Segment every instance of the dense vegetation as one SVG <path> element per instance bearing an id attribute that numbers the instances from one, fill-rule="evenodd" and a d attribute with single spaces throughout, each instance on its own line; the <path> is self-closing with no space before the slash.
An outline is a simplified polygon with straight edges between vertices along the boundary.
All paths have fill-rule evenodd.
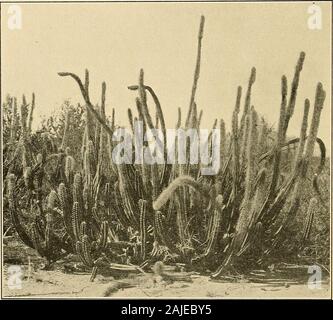
<path id="1" fill-rule="evenodd" d="M 92 103 L 89 96 L 89 74 L 86 70 L 84 82 L 76 74 L 61 72 L 59 76 L 72 78 L 78 85 L 86 105 L 74 107 L 66 101 L 60 116 L 46 119 L 38 132 L 31 129 L 35 104 L 34 94 L 29 104 L 23 96 L 19 111 L 16 97 L 8 97 L 3 105 L 4 123 L 4 213 L 5 231 L 13 225 L 19 238 L 46 259 L 49 265 L 69 254 L 78 255 L 83 264 L 92 269 L 92 280 L 98 270 L 116 263 L 130 266 L 134 264 L 143 268 L 158 260 L 185 263 L 187 267 L 205 272 L 209 269 L 212 277 L 218 277 L 226 270 L 244 270 L 288 259 L 309 259 L 327 266 L 329 254 L 329 208 L 329 170 L 325 163 L 325 145 L 317 136 L 325 95 L 322 85 L 318 83 L 312 109 L 308 98 L 304 103 L 304 113 L 298 138 L 289 140 L 287 133 L 289 122 L 294 112 L 299 81 L 305 57 L 303 51 L 299 56 L 289 89 L 287 77 L 282 76 L 280 114 L 277 128 L 272 130 L 263 118 L 258 115 L 251 101 L 251 93 L 256 77 L 256 69 L 252 68 L 245 94 L 244 105 L 241 111 L 243 89 L 238 87 L 230 134 L 226 132 L 223 119 L 215 120 L 213 128 L 220 127 L 221 167 L 217 175 L 209 176 L 202 175 L 203 164 L 117 164 L 113 162 L 112 151 L 115 146 L 112 136 L 117 127 L 114 109 L 110 118 L 106 118 L 106 83 L 102 84 L 101 105 Z M 145 130 L 159 128 L 165 133 L 166 127 L 161 106 L 155 90 L 144 82 L 144 71 L 140 70 L 138 84 L 128 88 L 137 92 L 136 111 L 128 109 L 128 118 L 133 131 L 135 119 L 143 121 Z M 202 115 L 194 101 L 199 77 L 201 50 L 204 22 L 202 16 L 198 40 L 198 54 L 188 112 L 184 120 L 180 109 L 175 128 L 199 129 Z M 151 96 L 155 109 L 155 115 L 147 105 L 147 95 Z M 315 144 L 319 145 L 320 157 L 314 157 Z M 309 120 L 310 109 L 313 116 Z M 213 143 L 210 136 L 209 147 Z"/>

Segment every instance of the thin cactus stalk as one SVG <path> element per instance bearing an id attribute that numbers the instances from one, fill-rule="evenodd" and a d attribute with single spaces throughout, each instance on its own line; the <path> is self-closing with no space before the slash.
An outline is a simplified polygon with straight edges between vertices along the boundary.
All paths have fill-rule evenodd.
<path id="1" fill-rule="evenodd" d="M 147 234 L 146 217 L 147 205 L 146 201 L 145 201 L 141 199 L 139 200 L 140 214 L 140 229 L 141 249 L 141 256 L 142 260 L 145 260 L 146 256 L 146 244 L 147 238 L 146 240 Z"/>
<path id="2" fill-rule="evenodd" d="M 314 145 L 315 145 L 319 127 L 321 113 L 326 96 L 326 92 L 324 91 L 321 83 L 318 83 L 316 91 L 314 106 L 313 114 L 310 128 L 305 151 L 305 158 L 309 160 L 312 156 L 314 151 Z"/>
<path id="3" fill-rule="evenodd" d="M 283 128 L 283 132 L 285 136 L 286 133 L 288 128 L 289 121 L 292 116 L 294 112 L 296 101 L 297 92 L 301 70 L 302 70 L 305 57 L 305 53 L 301 52 L 296 66 L 293 80 L 291 88 L 291 93 L 289 98 L 288 105 L 286 111 L 285 120 Z"/>
<path id="4" fill-rule="evenodd" d="M 173 252 L 178 254 L 179 253 L 179 249 L 176 247 L 174 239 L 171 239 L 165 229 L 165 227 L 163 223 L 162 213 L 159 211 L 155 211 L 155 214 L 154 225 L 156 229 L 156 232 L 158 237 L 162 242 L 165 245 Z"/>
<path id="5" fill-rule="evenodd" d="M 196 63 L 195 67 L 193 83 L 192 87 L 190 100 L 188 113 L 186 118 L 185 127 L 186 128 L 188 128 L 189 123 L 191 115 L 192 115 L 192 111 L 195 100 L 196 91 L 200 73 L 201 55 L 202 44 L 203 34 L 204 29 L 205 17 L 201 15 L 200 25 L 198 35 L 198 41 L 197 52 Z"/>
<path id="6" fill-rule="evenodd" d="M 241 247 L 246 236 L 246 232 L 251 220 L 251 215 L 250 215 L 252 203 L 252 196 L 254 180 L 254 159 L 252 149 L 256 142 L 253 138 L 253 134 L 255 131 L 254 127 L 256 126 L 254 110 L 252 110 L 249 115 L 249 130 L 248 130 L 246 154 L 247 161 L 245 183 L 245 188 L 243 201 L 241 207 L 240 213 L 236 227 L 236 232 L 234 240 L 234 244 L 235 250 L 239 250 Z"/>
<path id="7" fill-rule="evenodd" d="M 306 135 L 308 124 L 308 117 L 310 106 L 310 101 L 307 99 L 306 98 L 304 105 L 304 110 L 302 123 L 300 135 L 300 140 L 298 146 L 297 155 L 295 159 L 295 165 L 293 166 L 297 167 L 299 164 L 303 156 L 304 148 L 306 139 Z"/>
<path id="8" fill-rule="evenodd" d="M 69 129 L 70 113 L 68 112 L 66 112 L 65 116 L 65 120 L 64 131 L 61 145 L 60 149 L 63 150 L 65 150 L 67 146 L 68 134 Z"/>
<path id="9" fill-rule="evenodd" d="M 307 216 L 306 221 L 303 232 L 302 240 L 302 243 L 304 243 L 308 240 L 309 240 L 311 230 L 314 218 L 315 210 L 316 207 L 318 202 L 316 198 L 311 198 L 310 201 L 307 212 Z"/>
<path id="10" fill-rule="evenodd" d="M 206 239 L 207 245 L 204 252 L 200 255 L 192 259 L 192 263 L 206 257 L 212 254 L 216 244 L 220 229 L 221 221 L 223 216 L 223 212 L 225 208 L 225 205 L 223 205 L 223 197 L 222 195 L 218 195 L 215 200 L 215 203 L 212 218 L 210 222 L 210 226 L 208 230 L 207 237 Z"/>
<path id="11" fill-rule="evenodd" d="M 274 151 L 274 155 L 273 172 L 271 181 L 269 194 L 269 198 L 272 198 L 274 194 L 278 180 L 280 166 L 281 156 L 281 148 L 284 142 L 285 137 L 284 126 L 286 119 L 286 115 L 287 93 L 287 80 L 285 76 L 283 76 L 281 82 L 281 93 L 282 97 L 280 109 L 279 125 L 278 127 L 276 147 Z"/>
<path id="12" fill-rule="evenodd" d="M 30 108 L 28 124 L 28 128 L 27 128 L 29 133 L 31 133 L 32 129 L 33 115 L 34 110 L 35 106 L 35 95 L 33 92 L 32 97 L 31 106 Z"/>

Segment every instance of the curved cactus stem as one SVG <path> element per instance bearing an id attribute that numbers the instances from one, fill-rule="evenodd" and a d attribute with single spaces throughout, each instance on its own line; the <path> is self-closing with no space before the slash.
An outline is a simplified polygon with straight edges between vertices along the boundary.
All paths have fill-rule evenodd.
<path id="1" fill-rule="evenodd" d="M 173 181 L 159 196 L 153 204 L 153 208 L 154 210 L 158 210 L 170 199 L 173 194 L 179 187 L 186 186 L 191 188 L 198 192 L 198 193 L 204 197 L 209 198 L 209 193 L 207 189 L 202 185 L 189 176 L 180 176 Z"/>
<path id="2" fill-rule="evenodd" d="M 36 228 L 36 226 L 33 226 L 31 231 L 32 233 L 32 239 L 34 246 L 33 246 L 37 252 L 38 252 L 40 256 L 45 257 L 46 255 L 45 247 L 44 249 L 43 246 L 41 238 L 39 236 L 38 232 Z"/>
<path id="3" fill-rule="evenodd" d="M 90 278 L 90 282 L 93 282 L 96 277 L 98 269 L 97 265 L 96 267 L 95 265 L 92 270 L 91 277 Z"/>
<path id="4" fill-rule="evenodd" d="M 8 189 L 9 209 L 11 218 L 13 225 L 21 240 L 28 246 L 32 248 L 35 248 L 33 241 L 30 237 L 28 233 L 25 229 L 23 225 L 20 220 L 16 202 L 14 196 L 16 186 L 16 182 L 15 180 L 16 178 L 14 174 L 10 174 L 8 178 Z"/>

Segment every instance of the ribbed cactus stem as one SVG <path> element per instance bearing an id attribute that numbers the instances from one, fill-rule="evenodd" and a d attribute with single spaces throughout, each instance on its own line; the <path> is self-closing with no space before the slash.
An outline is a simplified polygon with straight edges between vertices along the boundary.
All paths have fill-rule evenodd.
<path id="1" fill-rule="evenodd" d="M 239 86 L 237 90 L 237 95 L 236 99 L 235 108 L 233 112 L 232 121 L 232 138 L 231 136 L 232 142 L 231 140 L 232 146 L 232 155 L 233 167 L 232 171 L 233 181 L 233 192 L 234 196 L 236 195 L 237 191 L 238 180 L 239 170 L 239 154 L 238 123 L 238 116 L 240 109 L 240 104 L 242 92 L 242 88 Z"/>
<path id="2" fill-rule="evenodd" d="M 183 200 L 178 193 L 177 195 L 176 193 L 175 200 L 176 206 L 177 220 L 178 232 L 181 243 L 185 243 L 188 238 L 187 234 L 187 210 Z"/>
<path id="3" fill-rule="evenodd" d="M 276 146 L 274 151 L 274 155 L 273 172 L 270 187 L 269 196 L 271 199 L 274 195 L 278 181 L 280 169 L 281 155 L 281 148 L 284 142 L 285 138 L 285 134 L 284 127 L 286 116 L 287 93 L 287 80 L 285 76 L 282 76 L 281 83 L 281 95 L 282 97 L 281 101 L 279 121 Z"/>
<path id="4" fill-rule="evenodd" d="M 128 109 L 128 117 L 131 129 L 134 134 L 134 124 L 132 111 L 129 107 Z"/>
<path id="5" fill-rule="evenodd" d="M 77 241 L 75 244 L 75 250 L 81 260 L 83 264 L 88 265 L 88 263 L 85 259 L 83 252 L 82 246 L 82 242 L 81 241 Z"/>
<path id="6" fill-rule="evenodd" d="M 252 152 L 252 147 L 255 142 L 252 139 L 253 126 L 255 126 L 254 112 L 253 109 L 249 115 L 249 131 L 247 139 L 248 139 L 246 152 L 247 164 L 246 169 L 245 184 L 245 188 L 244 195 L 238 220 L 236 226 L 236 234 L 234 240 L 234 246 L 238 252 L 246 236 L 246 232 L 250 224 L 251 218 L 251 213 L 252 200 L 251 202 L 254 181 L 253 177 L 254 173 L 254 160 Z"/>
<path id="7" fill-rule="evenodd" d="M 35 225 L 32 227 L 31 234 L 33 244 L 33 248 L 38 252 L 40 256 L 45 257 L 46 253 L 42 243 L 42 239 L 40 237 Z"/>
<path id="8" fill-rule="evenodd" d="M 77 241 L 81 239 L 80 233 L 80 229 L 79 212 L 79 207 L 77 202 L 74 202 L 73 204 L 72 215 L 72 219 L 73 233 Z"/>
<path id="9" fill-rule="evenodd" d="M 258 139 L 258 145 L 259 149 L 261 152 L 265 152 L 267 149 L 267 138 L 268 130 L 266 121 L 262 117 L 261 122 L 260 129 Z"/>
<path id="10" fill-rule="evenodd" d="M 279 149 L 284 142 L 285 134 L 284 127 L 286 122 L 287 112 L 286 114 L 287 100 L 287 80 L 286 76 L 282 76 L 281 83 L 281 97 L 282 95 L 280 110 L 279 124 L 278 131 L 277 144 Z"/>
<path id="11" fill-rule="evenodd" d="M 21 112 L 21 133 L 24 140 L 26 138 L 27 130 L 27 125 L 28 111 L 28 107 L 25 96 L 23 95 L 22 99 Z"/>
<path id="12" fill-rule="evenodd" d="M 227 144 L 225 123 L 223 119 L 220 119 L 220 155 L 220 167 L 222 167 L 224 162 L 224 158 L 226 157 L 227 153 Z"/>
<path id="13" fill-rule="evenodd" d="M 318 202 L 316 198 L 311 198 L 308 208 L 307 212 L 307 216 L 306 221 L 303 232 L 302 242 L 306 241 L 309 239 L 312 226 L 315 212 Z"/>
<path id="14" fill-rule="evenodd" d="M 256 70 L 254 67 L 251 69 L 251 73 L 249 78 L 247 90 L 245 98 L 243 113 L 241 119 L 240 125 L 240 129 L 239 138 L 246 137 L 246 135 L 244 134 L 246 119 L 246 117 L 250 111 L 251 101 L 251 95 L 252 87 L 256 79 Z"/>
<path id="15" fill-rule="evenodd" d="M 73 174 L 75 166 L 75 161 L 73 157 L 71 156 L 66 156 L 65 161 L 65 175 L 67 179 L 67 181 L 71 181 L 70 180 Z"/>
<path id="16" fill-rule="evenodd" d="M 201 123 L 203 114 L 203 110 L 200 110 L 198 117 L 197 123 L 197 127 L 199 130 Z"/>
<path id="17" fill-rule="evenodd" d="M 169 248 L 172 252 L 177 253 L 179 252 L 175 244 L 174 237 L 171 238 L 173 239 L 170 239 L 168 233 L 167 233 L 163 224 L 162 217 L 162 213 L 159 211 L 155 211 L 154 222 L 155 231 L 158 237 L 162 242 L 163 244 Z"/>
<path id="18" fill-rule="evenodd" d="M 83 209 L 83 185 L 81 175 L 78 173 L 77 172 L 74 176 L 73 189 L 73 200 L 74 202 L 78 202 L 79 207 L 82 209 Z"/>
<path id="19" fill-rule="evenodd" d="M 146 222 L 146 218 L 147 202 L 144 200 L 140 199 L 139 201 L 140 215 L 140 229 L 141 249 L 141 256 L 142 260 L 144 260 L 146 256 L 146 237 L 147 229 Z"/>
<path id="20" fill-rule="evenodd" d="M 288 106 L 286 110 L 285 121 L 283 128 L 284 135 L 286 134 L 290 118 L 291 118 L 294 112 L 296 101 L 297 92 L 301 70 L 302 70 L 305 57 L 305 53 L 301 52 L 296 66 L 293 80 L 291 88 L 291 92 L 288 103 Z"/>
<path id="21" fill-rule="evenodd" d="M 94 265 L 93 260 L 91 254 L 91 248 L 87 234 L 82 237 L 82 249 L 85 261 L 86 261 L 88 266 L 91 267 Z"/>
<path id="22" fill-rule="evenodd" d="M 310 128 L 306 143 L 304 152 L 303 161 L 301 161 L 300 174 L 300 178 L 297 182 L 294 189 L 293 199 L 300 198 L 304 183 L 305 183 L 306 179 L 307 172 L 310 161 L 312 158 L 317 137 L 321 113 L 323 106 L 325 100 L 326 94 L 322 87 L 322 83 L 318 83 L 317 87 L 315 100 L 313 114 Z"/>
<path id="23" fill-rule="evenodd" d="M 9 208 L 11 219 L 17 233 L 22 241 L 28 246 L 34 249 L 34 245 L 32 240 L 27 232 L 24 227 L 19 217 L 16 199 L 15 196 L 16 178 L 14 174 L 9 174 L 7 184 L 8 192 Z"/>
<path id="24" fill-rule="evenodd" d="M 249 139 L 250 127 L 250 119 L 251 115 L 249 114 L 248 113 L 245 117 L 242 134 L 240 144 L 241 142 L 241 149 L 240 153 L 241 159 L 241 165 L 245 167 L 245 166 L 247 159 L 247 147 Z"/>
<path id="25" fill-rule="evenodd" d="M 51 208 L 51 210 L 58 206 L 59 200 L 57 192 L 54 190 L 53 190 L 49 193 L 48 200 L 48 205 L 47 205 L 50 210 Z"/>
<path id="26" fill-rule="evenodd" d="M 255 184 L 255 194 L 252 202 L 253 206 L 252 210 L 252 215 L 250 225 L 252 226 L 257 223 L 257 219 L 258 217 L 263 204 L 266 199 L 267 193 L 267 177 L 268 173 L 266 168 L 261 168 L 261 169 L 258 173 L 257 178 Z"/>
<path id="27" fill-rule="evenodd" d="M 45 246 L 46 252 L 49 252 L 51 250 L 52 250 L 51 238 L 53 229 L 53 218 L 51 213 L 47 213 L 46 217 L 46 221 L 45 238 Z"/>
<path id="28" fill-rule="evenodd" d="M 32 100 L 30 110 L 28 124 L 28 132 L 31 133 L 32 127 L 33 118 L 33 114 L 35 106 L 35 95 L 33 92 L 32 96 Z"/>
<path id="29" fill-rule="evenodd" d="M 201 16 L 200 24 L 199 28 L 198 37 L 197 54 L 196 58 L 196 62 L 193 81 L 191 93 L 189 106 L 188 113 L 186 118 L 185 127 L 187 128 L 189 124 L 190 118 L 192 113 L 193 105 L 195 101 L 195 98 L 197 87 L 198 82 L 200 74 L 201 54 L 202 42 L 203 34 L 204 30 L 205 18 L 204 16 Z"/>
<path id="30" fill-rule="evenodd" d="M 251 93 L 252 87 L 256 79 L 256 69 L 254 66 L 251 70 L 250 78 L 249 79 L 247 91 L 245 100 L 244 113 L 246 115 L 250 109 L 251 101 Z"/>
<path id="31" fill-rule="evenodd" d="M 58 198 L 62 212 L 65 227 L 68 234 L 73 240 L 74 238 L 73 228 L 72 221 L 72 200 L 64 183 L 61 183 L 58 188 Z"/>
<path id="32" fill-rule="evenodd" d="M 87 235 L 87 223 L 84 221 L 82 221 L 80 225 L 80 231 L 79 233 L 81 240 L 83 236 Z"/>
<path id="33" fill-rule="evenodd" d="M 207 237 L 208 239 L 208 243 L 204 253 L 204 257 L 210 254 L 214 248 L 217 240 L 218 234 L 220 230 L 220 226 L 221 220 L 225 206 L 223 204 L 223 197 L 222 195 L 218 195 L 215 200 L 215 207 L 214 209 L 212 221 L 211 220 L 212 225 L 210 229 L 210 231 Z"/>
<path id="34" fill-rule="evenodd" d="M 297 167 L 297 166 L 301 160 L 303 155 L 306 138 L 306 134 L 308 125 L 308 117 L 310 106 L 310 101 L 307 99 L 306 98 L 304 105 L 304 110 L 300 135 L 297 153 L 295 160 L 295 165 L 293 166 Z"/>
<path id="35" fill-rule="evenodd" d="M 106 249 L 107 245 L 108 236 L 109 230 L 109 226 L 107 221 L 103 221 L 101 225 L 100 235 L 98 241 L 100 250 L 101 249 Z"/>
<path id="36" fill-rule="evenodd" d="M 178 107 L 178 114 L 176 126 L 176 129 L 179 129 L 181 126 L 181 108 Z"/>
<path id="37" fill-rule="evenodd" d="M 61 183 L 58 188 L 58 195 L 60 203 L 61 209 L 62 207 L 63 211 L 66 206 L 67 200 L 67 196 L 68 196 L 66 188 L 64 183 Z"/>
<path id="38" fill-rule="evenodd" d="M 161 127 L 164 139 L 164 146 L 166 143 L 166 129 L 165 122 L 162 109 L 158 98 L 154 90 L 149 86 L 143 85 L 144 89 L 149 92 L 149 93 L 153 99 L 156 109 L 156 117 L 155 124 L 156 122 L 156 126 L 157 129 L 159 122 L 161 125 Z M 129 108 L 128 110 L 128 115 L 130 123 L 130 124 L 133 123 L 133 119 L 131 110 Z M 138 90 L 140 86 L 129 86 L 128 88 L 131 90 Z M 143 84 L 143 79 L 142 81 L 142 86 Z M 141 78 L 140 76 L 140 80 L 141 82 Z"/>
<path id="39" fill-rule="evenodd" d="M 102 82 L 101 99 L 101 117 L 105 120 L 106 115 L 105 110 L 106 91 L 106 83 L 104 82 Z"/>
<path id="40" fill-rule="evenodd" d="M 142 108 L 142 112 L 144 117 L 147 122 L 149 128 L 152 129 L 154 128 L 154 125 L 150 114 L 148 109 L 147 102 L 147 98 L 146 91 L 144 83 L 144 73 L 143 69 L 140 70 L 139 83 L 139 91 L 140 101 Z"/>
<path id="41" fill-rule="evenodd" d="M 252 140 L 251 148 L 251 152 L 254 159 L 257 155 L 258 145 L 258 115 L 253 106 L 252 105 L 251 113 L 252 111 L 252 115 L 251 133 L 251 142 Z"/>
<path id="42" fill-rule="evenodd" d="M 90 176 L 92 177 L 95 175 L 96 171 L 97 164 L 96 159 L 95 149 L 94 144 L 92 140 L 89 140 L 86 152 L 86 159 L 85 170 L 87 170 L 86 175 L 90 177 Z"/>
<path id="43" fill-rule="evenodd" d="M 98 154 L 98 165 L 101 169 L 104 159 L 103 157 L 104 151 L 105 138 L 109 139 L 110 137 L 105 135 L 105 131 L 102 125 L 100 125 L 99 145 Z M 104 81 L 102 84 L 102 96 L 101 101 L 102 99 L 101 108 L 101 115 L 102 119 L 106 122 L 105 105 L 105 99 L 106 85 Z"/>
<path id="44" fill-rule="evenodd" d="M 305 159 L 309 160 L 313 156 L 314 148 L 316 141 L 317 136 L 319 127 L 321 113 L 325 99 L 326 95 L 326 92 L 324 91 L 321 83 L 318 83 L 317 87 L 316 92 L 314 107 L 311 124 L 307 140 L 305 152 Z"/>
<path id="45" fill-rule="evenodd" d="M 67 146 L 68 136 L 69 129 L 70 113 L 68 110 L 65 115 L 64 131 L 63 134 L 62 141 L 60 149 L 64 151 L 65 150 Z"/>
<path id="46" fill-rule="evenodd" d="M 17 99 L 15 98 L 12 99 L 13 103 L 13 108 L 11 118 L 10 136 L 10 142 L 13 143 L 16 141 L 17 131 L 18 124 L 19 120 L 19 117 L 17 111 Z"/>
<path id="47" fill-rule="evenodd" d="M 255 139 L 255 135 L 252 133 L 255 133 L 256 123 L 255 115 L 254 110 L 251 110 L 251 112 L 249 115 L 249 129 L 247 138 L 246 155 L 247 162 L 245 184 L 245 194 L 244 196 L 245 202 L 249 202 L 253 187 L 254 162 L 254 155 L 252 151 L 253 147 L 256 143 Z"/>
<path id="48" fill-rule="evenodd" d="M 13 174 L 9 174 L 7 180 L 7 187 L 9 198 L 12 201 L 14 201 L 14 193 L 16 182 L 16 176 Z"/>

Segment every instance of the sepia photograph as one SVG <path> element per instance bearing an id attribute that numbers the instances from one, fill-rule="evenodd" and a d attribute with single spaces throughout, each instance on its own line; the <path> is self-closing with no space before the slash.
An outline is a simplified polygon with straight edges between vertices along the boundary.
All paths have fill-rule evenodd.
<path id="1" fill-rule="evenodd" d="M 331 151 L 332 3 L 321 1 L 245 2 L 241 1 L 211 2 L 180 1 L 24 2 L 1 2 L 1 186 L 1 299 L 171 299 L 331 299 Z M 167 307 L 164 314 L 208 314 L 212 312 L 208 304 Z M 142 314 L 151 317 L 161 310 L 128 305 L 121 310 L 121 315 Z"/>

